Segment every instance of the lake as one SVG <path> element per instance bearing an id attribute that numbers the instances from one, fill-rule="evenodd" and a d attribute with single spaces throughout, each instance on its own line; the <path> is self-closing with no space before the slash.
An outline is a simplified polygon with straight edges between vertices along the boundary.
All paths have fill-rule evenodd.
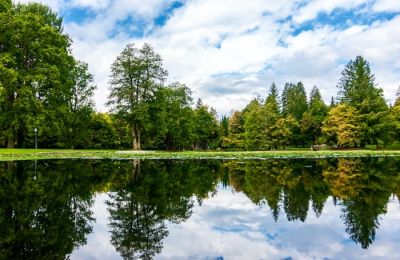
<path id="1" fill-rule="evenodd" d="M 93 160 L 53 160 L 0 162 L 0 259 L 234 259 L 400 259 L 399 247 L 400 243 L 400 158 L 386 158 L 293 159 L 271 160 Z"/>

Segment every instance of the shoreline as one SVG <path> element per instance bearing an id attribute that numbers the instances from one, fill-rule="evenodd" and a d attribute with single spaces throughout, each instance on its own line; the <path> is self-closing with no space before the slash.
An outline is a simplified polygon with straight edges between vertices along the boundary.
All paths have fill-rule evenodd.
<path id="1" fill-rule="evenodd" d="M 288 150 L 266 151 L 182 151 L 178 152 L 158 151 L 149 151 L 143 150 L 139 151 L 127 150 L 83 150 L 37 149 L 0 149 L 0 161 L 33 160 L 68 159 L 111 159 L 115 160 L 138 159 L 156 160 L 161 159 L 210 159 L 233 160 L 251 160 L 274 159 L 319 159 L 328 158 L 381 157 L 400 157 L 400 150 L 322 150 L 318 151 L 302 150 Z"/>

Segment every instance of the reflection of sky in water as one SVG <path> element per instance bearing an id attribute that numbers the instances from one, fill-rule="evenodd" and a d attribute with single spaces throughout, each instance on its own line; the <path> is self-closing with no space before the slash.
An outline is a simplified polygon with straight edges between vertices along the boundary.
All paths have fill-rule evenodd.
<path id="1" fill-rule="evenodd" d="M 275 222 L 268 206 L 259 206 L 254 204 L 242 193 L 233 192 L 230 188 L 224 188 L 218 185 L 218 193 L 211 198 L 204 200 L 200 207 L 197 203 L 193 210 L 193 214 L 186 222 L 168 225 L 169 235 L 163 242 L 163 249 L 156 259 L 303 259 L 369 259 L 373 258 L 390 259 L 400 259 L 400 253 L 398 249 L 398 243 L 400 236 L 400 208 L 398 199 L 391 199 L 387 206 L 387 214 L 380 216 L 380 225 L 377 230 L 375 240 L 367 250 L 363 250 L 360 245 L 351 240 L 345 230 L 345 226 L 341 217 L 341 206 L 334 206 L 331 197 L 326 202 L 321 216 L 317 218 L 313 210 L 309 209 L 306 221 L 302 222 L 298 220 L 292 222 L 288 221 L 285 214 L 280 214 L 279 219 Z M 93 233 L 88 236 L 88 243 L 71 254 L 71 259 L 119 259 L 120 255 L 110 243 L 110 234 L 108 228 L 108 214 L 107 207 L 103 202 L 109 198 L 106 194 L 98 194 L 93 209 L 96 222 L 94 226 Z"/>

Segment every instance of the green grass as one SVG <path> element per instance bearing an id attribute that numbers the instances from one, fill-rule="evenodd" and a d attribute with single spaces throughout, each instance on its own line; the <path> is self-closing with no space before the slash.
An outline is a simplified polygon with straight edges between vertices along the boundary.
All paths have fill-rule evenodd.
<path id="1" fill-rule="evenodd" d="M 0 161 L 21 160 L 54 159 L 142 159 L 257 159 L 280 158 L 317 158 L 340 157 L 375 157 L 400 156 L 400 150 L 324 150 L 320 151 L 300 150 L 259 151 L 240 151 L 228 152 L 206 151 L 189 151 L 177 152 L 155 151 L 141 151 L 137 152 L 129 151 L 103 150 L 73 150 L 51 149 L 0 149 Z"/>

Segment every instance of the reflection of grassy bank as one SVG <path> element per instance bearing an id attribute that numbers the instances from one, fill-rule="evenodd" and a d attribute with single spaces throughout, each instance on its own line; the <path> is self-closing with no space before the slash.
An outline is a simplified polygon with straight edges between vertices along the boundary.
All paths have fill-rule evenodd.
<path id="1" fill-rule="evenodd" d="M 227 152 L 205 151 L 189 151 L 177 152 L 155 151 L 126 151 L 104 150 L 64 150 L 40 149 L 36 150 L 32 149 L 0 149 L 0 160 L 6 161 L 13 160 L 57 159 L 79 158 L 86 159 L 101 159 L 105 158 L 116 159 L 255 159 L 278 158 L 315 158 L 338 157 L 367 157 L 400 156 L 400 150 L 329 150 L 317 151 L 303 150 L 269 151 L 241 151 Z"/>

